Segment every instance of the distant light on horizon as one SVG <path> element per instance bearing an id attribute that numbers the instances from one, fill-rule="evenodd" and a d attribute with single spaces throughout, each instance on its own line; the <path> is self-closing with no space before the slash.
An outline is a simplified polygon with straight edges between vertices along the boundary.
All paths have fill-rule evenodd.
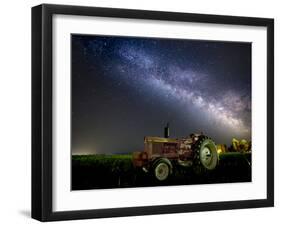
<path id="1" fill-rule="evenodd" d="M 73 149 L 72 151 L 72 155 L 86 155 L 93 154 L 97 154 L 97 152 L 95 150 L 91 149 Z"/>

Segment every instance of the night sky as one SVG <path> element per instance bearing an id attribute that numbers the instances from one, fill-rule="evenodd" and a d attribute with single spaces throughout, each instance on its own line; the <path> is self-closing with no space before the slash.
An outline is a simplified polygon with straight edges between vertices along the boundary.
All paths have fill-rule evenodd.
<path id="1" fill-rule="evenodd" d="M 170 122 L 170 136 L 176 138 L 185 137 L 194 132 L 202 132 L 209 136 L 217 143 L 230 144 L 233 137 L 251 139 L 251 43 L 200 41 L 192 40 L 126 37 L 72 35 L 72 153 L 76 154 L 103 153 L 125 153 L 143 150 L 143 136 L 163 136 L 163 130 L 166 123 Z"/>

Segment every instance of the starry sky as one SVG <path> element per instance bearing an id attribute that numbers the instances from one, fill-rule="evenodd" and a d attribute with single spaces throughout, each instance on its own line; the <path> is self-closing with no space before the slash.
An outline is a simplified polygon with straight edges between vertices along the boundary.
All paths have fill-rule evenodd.
<path id="1" fill-rule="evenodd" d="M 163 136 L 163 129 L 168 121 L 170 125 L 170 136 L 176 138 L 185 137 L 194 132 L 202 132 L 209 136 L 217 143 L 230 144 L 233 137 L 251 139 L 251 43 L 193 40 L 134 37 L 108 36 L 97 36 L 72 34 L 71 39 L 72 103 L 71 116 L 72 134 L 72 154 L 125 153 L 143 150 L 143 136 Z"/>

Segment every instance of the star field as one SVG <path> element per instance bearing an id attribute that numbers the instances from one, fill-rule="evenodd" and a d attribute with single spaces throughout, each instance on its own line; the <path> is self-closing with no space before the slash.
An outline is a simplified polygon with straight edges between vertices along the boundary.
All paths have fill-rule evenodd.
<path id="1" fill-rule="evenodd" d="M 224 143 L 229 145 L 233 137 L 251 139 L 251 43 L 222 42 L 168 39 L 94 36 L 72 35 L 72 143 L 73 153 L 116 153 L 129 152 L 143 149 L 143 136 L 163 136 L 163 126 L 169 121 L 171 126 L 171 136 L 180 138 L 188 135 L 193 132 L 203 132 L 214 139 L 216 143 Z"/>

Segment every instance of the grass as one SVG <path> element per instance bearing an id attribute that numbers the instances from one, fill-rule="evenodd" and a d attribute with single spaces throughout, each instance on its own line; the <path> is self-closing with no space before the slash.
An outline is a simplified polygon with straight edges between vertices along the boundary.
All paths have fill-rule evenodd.
<path id="1" fill-rule="evenodd" d="M 85 165 L 99 165 L 101 164 L 105 166 L 110 166 L 123 163 L 126 164 L 130 164 L 132 160 L 132 155 L 128 154 L 124 155 L 118 154 L 120 155 L 109 155 L 99 154 L 97 155 L 73 155 L 72 157 L 72 161 L 79 161 L 80 164 Z"/>
<path id="2" fill-rule="evenodd" d="M 133 187 L 168 185 L 196 184 L 219 183 L 236 182 L 251 181 L 251 169 L 250 165 L 251 159 L 251 154 L 229 153 L 219 154 L 219 165 L 215 170 L 206 172 L 200 175 L 196 174 L 191 168 L 174 167 L 172 176 L 166 181 L 161 183 L 155 180 L 152 174 L 146 173 L 139 169 L 135 169 L 132 163 L 132 154 L 105 155 L 103 154 L 95 155 L 72 155 L 72 189 L 75 190 L 106 188 Z"/>
<path id="3" fill-rule="evenodd" d="M 132 170 L 133 167 L 132 162 L 132 155 L 126 154 L 128 155 L 106 155 L 100 154 L 102 155 L 76 155 L 72 156 L 72 161 L 74 165 L 77 164 L 81 166 L 86 166 L 95 168 L 97 170 L 103 170 L 108 171 L 108 170 L 113 172 L 116 171 L 127 171 Z"/>

